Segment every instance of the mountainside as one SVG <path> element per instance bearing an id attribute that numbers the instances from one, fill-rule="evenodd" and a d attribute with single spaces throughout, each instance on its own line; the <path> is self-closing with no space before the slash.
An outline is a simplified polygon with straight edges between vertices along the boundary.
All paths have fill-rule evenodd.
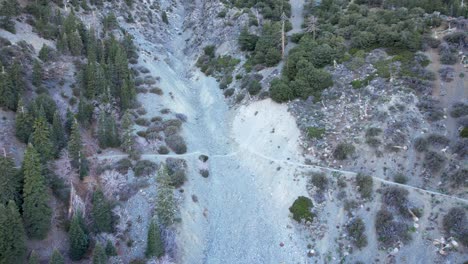
<path id="1" fill-rule="evenodd" d="M 264 0 L 194 0 L 127 1 L 75 0 L 70 2 L 5 0 L 0 3 L 0 107 L 0 150 L 0 263 L 383 263 L 462 263 L 468 260 L 467 91 L 468 23 L 464 1 L 428 1 Z"/>

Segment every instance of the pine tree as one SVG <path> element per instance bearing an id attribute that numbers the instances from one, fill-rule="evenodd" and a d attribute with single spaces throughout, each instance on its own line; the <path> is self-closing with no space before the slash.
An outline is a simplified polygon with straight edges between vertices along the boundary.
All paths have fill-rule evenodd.
<path id="1" fill-rule="evenodd" d="M 40 264 L 38 255 L 37 254 L 35 250 L 33 250 L 30 255 L 28 262 L 28 264 Z"/>
<path id="2" fill-rule="evenodd" d="M 44 62 L 48 61 L 49 59 L 50 52 L 50 48 L 45 44 L 44 43 L 40 51 L 39 50 L 39 54 L 38 57 Z"/>
<path id="3" fill-rule="evenodd" d="M 154 257 L 154 256 L 158 258 L 164 255 L 164 244 L 161 238 L 160 230 L 158 225 L 153 221 L 151 221 L 148 231 L 147 240 L 147 247 L 145 252 L 145 256 L 148 258 Z"/>
<path id="4" fill-rule="evenodd" d="M 48 201 L 49 199 L 44 177 L 41 173 L 41 163 L 39 155 L 32 145 L 30 143 L 26 149 L 23 164 L 24 179 L 23 196 L 24 200 L 23 205 L 23 217 L 25 228 L 29 237 L 32 238 L 41 239 L 45 238 L 50 227 L 51 211 L 48 205 Z"/>
<path id="5" fill-rule="evenodd" d="M 42 81 L 43 71 L 42 67 L 39 61 L 37 60 L 35 60 L 33 66 L 32 80 L 32 84 L 37 87 L 39 87 L 42 85 Z"/>
<path id="6" fill-rule="evenodd" d="M 57 39 L 57 49 L 60 53 L 64 54 L 68 54 L 68 46 L 67 37 L 66 33 L 61 32 L 58 38 Z"/>
<path id="7" fill-rule="evenodd" d="M 9 17 L 13 17 L 19 15 L 20 12 L 19 7 L 20 6 L 16 0 L 5 0 L 2 5 L 1 8 L 0 15 L 6 16 Z"/>
<path id="8" fill-rule="evenodd" d="M 32 142 L 40 156 L 43 161 L 47 161 L 51 159 L 54 155 L 54 147 L 52 144 L 49 125 L 46 120 L 45 113 L 43 115 L 38 117 L 35 121 L 33 126 L 34 130 L 32 137 Z M 40 112 L 44 113 L 43 112 L 42 107 Z"/>
<path id="9" fill-rule="evenodd" d="M 133 106 L 134 100 L 136 94 L 135 89 L 133 82 L 132 82 L 128 80 L 124 80 L 123 86 L 121 87 L 120 94 L 120 107 L 124 110 L 131 108 Z"/>
<path id="10" fill-rule="evenodd" d="M 55 157 L 58 157 L 60 152 L 66 145 L 66 140 L 65 133 L 60 116 L 58 111 L 56 111 L 54 115 L 52 126 L 51 135 L 51 140 L 55 149 Z"/>
<path id="11" fill-rule="evenodd" d="M 2 106 L 8 109 L 12 110 L 16 110 L 16 106 L 18 99 L 18 95 L 17 91 L 16 91 L 10 75 L 4 71 L 0 72 L 0 106 Z"/>
<path id="12" fill-rule="evenodd" d="M 97 62 L 97 43 L 95 29 L 92 27 L 91 27 L 88 33 L 86 50 L 87 60 L 88 58 L 88 63 L 93 63 Z"/>
<path id="13" fill-rule="evenodd" d="M 18 103 L 17 112 L 16 111 L 15 133 L 16 137 L 23 143 L 27 143 L 33 131 L 33 118 L 32 116 L 24 105 L 23 101 L 21 99 Z"/>
<path id="14" fill-rule="evenodd" d="M 87 127 L 91 124 L 92 120 L 92 116 L 94 108 L 92 104 L 87 101 L 83 95 L 82 96 L 81 94 L 80 99 L 78 106 L 78 110 L 77 117 L 76 117 L 80 124 L 81 124 L 85 127 Z"/>
<path id="15" fill-rule="evenodd" d="M 98 136 L 99 144 L 101 148 L 114 147 L 118 147 L 120 144 L 120 140 L 116 123 L 114 119 L 110 114 L 103 112 L 100 115 L 98 125 Z"/>
<path id="16" fill-rule="evenodd" d="M 106 247 L 105 246 L 105 251 L 107 256 L 116 256 L 117 254 L 116 248 L 115 247 L 111 241 L 109 240 L 107 240 Z"/>
<path id="17" fill-rule="evenodd" d="M 112 233 L 113 229 L 112 208 L 110 203 L 106 199 L 102 191 L 98 189 L 93 195 L 92 204 L 93 202 L 92 214 L 94 222 L 94 226 L 97 232 L 103 232 Z"/>
<path id="18" fill-rule="evenodd" d="M 77 30 L 68 35 L 67 33 L 68 39 L 68 46 L 70 51 L 73 56 L 80 56 L 83 48 L 83 44 L 82 40 L 78 31 Z"/>
<path id="19" fill-rule="evenodd" d="M 82 149 L 82 143 L 79 126 L 77 122 L 74 122 L 73 127 L 72 125 L 72 130 L 68 144 L 68 150 L 71 164 L 73 168 L 77 169 L 78 173 L 79 173 L 80 179 L 83 179 L 86 175 L 88 171 L 87 162 Z"/>
<path id="20" fill-rule="evenodd" d="M 64 22 L 64 33 L 68 35 L 69 35 L 75 31 L 77 27 L 76 24 L 76 17 L 74 11 L 72 10 L 67 17 Z"/>
<path id="21" fill-rule="evenodd" d="M 24 75 L 22 71 L 22 67 L 20 63 L 16 60 L 12 65 L 9 70 L 8 73 L 10 76 L 11 81 L 13 85 L 16 97 L 15 109 L 16 111 L 16 106 L 20 97 L 22 96 L 20 96 L 25 90 L 25 83 L 23 77 Z"/>
<path id="22" fill-rule="evenodd" d="M 23 225 L 20 214 L 16 205 L 14 201 L 10 200 L 5 208 L 4 204 L 0 204 L 0 263 L 23 263 L 25 256 L 26 251 L 25 240 L 25 233 Z"/>
<path id="23" fill-rule="evenodd" d="M 72 127 L 75 121 L 75 118 L 73 112 L 68 108 L 67 110 L 65 124 L 64 128 L 67 135 L 70 135 L 72 130 Z"/>
<path id="24" fill-rule="evenodd" d="M 156 201 L 156 207 L 155 209 L 158 219 L 162 225 L 167 226 L 173 225 L 175 221 L 176 207 L 174 196 L 174 188 L 170 184 L 171 180 L 166 166 L 162 165 L 158 172 L 157 181 L 159 183 L 157 192 Z"/>
<path id="25" fill-rule="evenodd" d="M 99 243 L 95 246 L 93 254 L 93 264 L 106 264 L 107 262 L 107 258 L 106 253 L 103 247 Z"/>
<path id="26" fill-rule="evenodd" d="M 81 221 L 79 216 L 75 215 L 72 219 L 69 231 L 70 247 L 69 253 L 72 260 L 76 261 L 81 259 L 87 251 L 89 242 L 88 237 L 84 231 L 81 226 Z"/>
<path id="27" fill-rule="evenodd" d="M 122 125 L 121 149 L 126 152 L 131 156 L 129 157 L 135 158 L 137 157 L 139 153 L 135 147 L 135 139 L 133 125 L 130 112 L 128 111 L 127 110 L 122 118 L 121 127 Z"/>
<path id="28" fill-rule="evenodd" d="M 56 249 L 53 252 L 53 253 L 49 262 L 49 264 L 65 264 L 65 261 L 61 253 Z"/>
<path id="29" fill-rule="evenodd" d="M 13 159 L 4 156 L 0 156 L 0 204 L 7 204 L 8 201 L 13 200 L 18 204 L 21 200 L 21 177 L 17 176 L 19 175 L 18 171 L 14 167 L 15 165 Z"/>

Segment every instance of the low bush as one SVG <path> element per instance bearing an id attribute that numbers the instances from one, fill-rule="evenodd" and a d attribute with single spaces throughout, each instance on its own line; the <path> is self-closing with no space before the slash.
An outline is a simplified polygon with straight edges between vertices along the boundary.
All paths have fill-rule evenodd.
<path id="1" fill-rule="evenodd" d="M 308 127 L 307 130 L 307 136 L 311 139 L 322 139 L 324 134 L 325 134 L 325 128 L 321 127 Z"/>
<path id="2" fill-rule="evenodd" d="M 346 226 L 346 229 L 350 237 L 352 242 L 356 247 L 360 249 L 366 247 L 368 243 L 366 234 L 365 233 L 365 225 L 362 219 L 363 218 L 357 218 L 353 220 Z"/>
<path id="3" fill-rule="evenodd" d="M 468 156 L 468 139 L 466 138 L 462 138 L 458 140 L 453 144 L 452 149 L 453 153 L 457 154 L 459 157 L 464 158 L 467 156 Z"/>
<path id="4" fill-rule="evenodd" d="M 310 178 L 310 183 L 316 187 L 321 191 L 325 191 L 327 189 L 328 185 L 328 179 L 325 173 L 313 173 Z"/>
<path id="5" fill-rule="evenodd" d="M 163 93 L 162 89 L 161 89 L 157 87 L 154 87 L 150 89 L 149 92 L 155 94 L 159 95 L 163 95 Z"/>
<path id="6" fill-rule="evenodd" d="M 315 216 L 311 211 L 312 207 L 313 209 L 313 204 L 312 200 L 308 198 L 303 196 L 299 196 L 294 202 L 292 206 L 288 209 L 293 215 L 293 219 L 299 222 L 304 221 L 311 221 L 313 220 Z"/>
<path id="7" fill-rule="evenodd" d="M 174 187 L 177 188 L 178 188 L 184 184 L 187 179 L 186 174 L 184 170 L 177 170 L 170 175 L 170 180 L 169 184 Z"/>
<path id="8" fill-rule="evenodd" d="M 131 167 L 132 169 L 132 164 L 130 160 L 131 159 L 125 158 L 118 161 L 114 164 L 114 168 L 120 173 L 122 174 L 126 174 Z"/>
<path id="9" fill-rule="evenodd" d="M 209 171 L 206 169 L 201 169 L 199 172 L 202 177 L 207 178 L 209 177 Z"/>
<path id="10" fill-rule="evenodd" d="M 447 137 L 439 134 L 431 134 L 427 136 L 427 140 L 430 145 L 435 146 L 443 147 L 449 145 L 450 141 Z"/>
<path id="11" fill-rule="evenodd" d="M 405 242 L 410 241 L 411 237 L 408 231 L 409 229 L 408 225 L 404 223 L 395 221 L 392 213 L 388 210 L 382 209 L 377 212 L 375 220 L 375 227 L 379 242 L 385 247 L 391 247 L 395 246 L 399 242 Z"/>
<path id="12" fill-rule="evenodd" d="M 172 135 L 170 136 L 165 138 L 165 141 L 168 147 L 173 150 L 176 154 L 181 154 L 186 153 L 187 149 L 187 147 L 184 139 L 179 135 Z"/>
<path id="13" fill-rule="evenodd" d="M 250 95 L 257 95 L 260 91 L 262 88 L 261 84 L 259 84 L 261 83 L 255 80 L 253 80 L 250 84 L 248 88 L 248 91 Z"/>
<path id="14" fill-rule="evenodd" d="M 158 165 L 155 163 L 151 161 L 147 160 L 141 160 L 137 162 L 134 168 L 135 177 L 136 175 L 137 177 L 144 176 L 149 176 L 149 175 L 154 173 L 158 168 Z"/>
<path id="15" fill-rule="evenodd" d="M 355 152 L 355 148 L 352 144 L 348 143 L 339 143 L 336 147 L 333 153 L 333 157 L 339 160 L 345 160 Z"/>
<path id="16" fill-rule="evenodd" d="M 440 171 L 443 167 L 446 161 L 446 157 L 442 154 L 439 153 L 435 151 L 429 151 L 425 154 L 424 163 L 424 167 L 425 167 L 430 170 L 436 172 Z"/>
<path id="17" fill-rule="evenodd" d="M 460 131 L 459 136 L 463 138 L 468 138 L 468 127 L 463 127 Z"/>
<path id="18" fill-rule="evenodd" d="M 397 186 L 392 186 L 385 188 L 382 193 L 382 203 L 388 206 L 396 208 L 402 215 L 406 216 L 409 214 L 408 209 L 408 196 L 409 192 L 407 190 Z"/>
<path id="19" fill-rule="evenodd" d="M 452 236 L 459 240 L 464 246 L 468 246 L 468 220 L 466 216 L 466 209 L 462 207 L 454 207 L 449 210 L 447 214 L 443 218 L 443 227 L 448 236 Z"/>
<path id="20" fill-rule="evenodd" d="M 151 123 L 148 119 L 144 118 L 139 118 L 135 120 L 135 123 L 140 126 L 143 126 L 148 127 Z"/>
<path id="21" fill-rule="evenodd" d="M 165 146 L 160 146 L 158 149 L 158 153 L 164 155 L 168 154 L 170 152 L 168 148 Z"/>
<path id="22" fill-rule="evenodd" d="M 450 179 L 453 186 L 456 187 L 460 188 L 461 187 L 468 187 L 468 169 L 466 168 L 460 168 L 451 174 Z"/>
<path id="23" fill-rule="evenodd" d="M 466 104 L 462 102 L 458 102 L 452 105 L 450 113 L 451 117 L 456 118 L 462 117 L 468 115 L 468 104 Z"/>
<path id="24" fill-rule="evenodd" d="M 428 150 L 428 145 L 429 145 L 427 140 L 423 137 L 419 137 L 415 139 L 413 145 L 414 149 L 419 152 L 424 152 Z"/>
<path id="25" fill-rule="evenodd" d="M 356 185 L 358 186 L 358 190 L 362 198 L 367 199 L 371 198 L 373 189 L 373 178 L 370 176 L 359 173 L 356 176 Z"/>
<path id="26" fill-rule="evenodd" d="M 229 97 L 233 95 L 235 91 L 236 90 L 232 88 L 228 88 L 230 89 L 226 89 L 224 92 L 224 96 L 226 97 Z"/>
<path id="27" fill-rule="evenodd" d="M 366 131 L 366 137 L 373 137 L 377 136 L 382 133 L 382 129 L 377 127 L 369 127 Z"/>
<path id="28" fill-rule="evenodd" d="M 401 173 L 397 173 L 394 177 L 394 182 L 402 184 L 406 184 L 408 180 L 406 176 L 405 175 Z"/>

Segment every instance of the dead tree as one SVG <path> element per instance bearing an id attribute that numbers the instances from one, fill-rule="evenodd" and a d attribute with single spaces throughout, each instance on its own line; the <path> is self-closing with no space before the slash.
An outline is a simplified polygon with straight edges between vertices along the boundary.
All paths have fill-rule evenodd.
<path id="1" fill-rule="evenodd" d="M 316 32 L 318 29 L 318 21 L 317 17 L 313 16 L 312 15 L 309 19 L 306 30 L 306 32 L 311 33 L 313 33 L 313 40 L 315 40 L 316 36 Z"/>
<path id="2" fill-rule="evenodd" d="M 287 19 L 287 17 L 284 12 L 283 12 L 281 16 L 282 24 L 282 56 L 284 59 L 285 51 L 285 22 Z"/>

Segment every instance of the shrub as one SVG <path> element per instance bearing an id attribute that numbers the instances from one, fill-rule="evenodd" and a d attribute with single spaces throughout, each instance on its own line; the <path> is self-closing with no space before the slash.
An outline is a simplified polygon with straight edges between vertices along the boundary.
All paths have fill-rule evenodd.
<path id="1" fill-rule="evenodd" d="M 319 127 L 308 127 L 307 130 L 307 136 L 312 139 L 314 138 L 318 139 L 322 139 L 323 136 L 325 132 L 325 128 Z"/>
<path id="2" fill-rule="evenodd" d="M 168 154 L 170 152 L 168 148 L 165 146 L 160 146 L 158 149 L 158 153 L 164 155 Z"/>
<path id="3" fill-rule="evenodd" d="M 206 169 L 201 169 L 199 172 L 202 177 L 207 178 L 209 177 L 209 171 Z"/>
<path id="4" fill-rule="evenodd" d="M 448 213 L 443 217 L 443 225 L 444 229 L 448 236 L 452 236 L 458 239 L 463 245 L 468 246 L 468 221 L 466 215 L 466 209 L 462 207 L 455 207 L 450 209 Z"/>
<path id="5" fill-rule="evenodd" d="M 427 136 L 427 142 L 433 146 L 445 146 L 449 145 L 450 141 L 447 137 L 439 134 L 431 134 Z"/>
<path id="6" fill-rule="evenodd" d="M 433 151 L 430 151 L 426 153 L 424 161 L 424 166 L 429 170 L 437 172 L 441 170 L 443 166 L 446 161 L 446 157 L 443 155 L 437 152 Z"/>
<path id="7" fill-rule="evenodd" d="M 457 118 L 468 115 L 468 105 L 462 102 L 457 102 L 452 105 L 452 108 L 450 112 L 451 117 L 456 118 Z"/>
<path id="8" fill-rule="evenodd" d="M 407 197 L 409 193 L 407 190 L 400 187 L 395 186 L 391 186 L 386 188 L 385 188 L 382 193 L 382 203 L 389 206 L 396 208 L 397 208 L 402 215 L 408 215 L 408 199 Z"/>
<path id="9" fill-rule="evenodd" d="M 137 162 L 134 169 L 135 175 L 136 176 L 138 177 L 143 176 L 148 176 L 153 173 L 158 169 L 158 165 L 155 163 L 151 161 L 147 160 L 141 160 Z"/>
<path id="10" fill-rule="evenodd" d="M 226 97 L 229 97 L 233 95 L 235 91 L 236 90 L 232 88 L 228 88 L 230 89 L 226 89 L 224 92 L 224 96 Z"/>
<path id="11" fill-rule="evenodd" d="M 177 134 L 179 132 L 179 128 L 175 126 L 167 126 L 164 130 L 164 134 L 166 137 Z"/>
<path id="12" fill-rule="evenodd" d="M 159 88 L 158 87 L 154 87 L 150 89 L 149 92 L 155 94 L 159 95 L 163 95 L 163 91 Z"/>
<path id="13" fill-rule="evenodd" d="M 373 127 L 369 127 L 366 131 L 366 137 L 371 137 L 378 136 L 382 131 L 382 129 L 381 128 Z"/>
<path id="14" fill-rule="evenodd" d="M 449 177 L 454 187 L 467 187 L 468 185 L 468 169 L 466 168 L 461 168 L 457 170 Z"/>
<path id="15" fill-rule="evenodd" d="M 184 184 L 187 179 L 186 174 L 184 170 L 178 170 L 171 174 L 170 176 L 170 180 L 169 184 L 174 187 L 177 188 L 178 188 Z"/>
<path id="16" fill-rule="evenodd" d="M 277 79 L 273 79 L 270 83 L 270 95 L 272 99 L 276 102 L 285 102 L 291 100 L 295 98 L 293 90 L 286 81 L 282 79 L 276 78 Z"/>
<path id="17" fill-rule="evenodd" d="M 373 186 L 373 178 L 370 176 L 364 175 L 360 173 L 359 172 L 356 176 L 356 183 L 358 187 L 358 190 L 362 198 L 367 199 L 371 198 L 372 194 Z"/>
<path id="18" fill-rule="evenodd" d="M 406 183 L 408 179 L 407 178 L 404 174 L 400 173 L 397 173 L 394 177 L 394 182 L 401 184 L 405 184 Z"/>
<path id="19" fill-rule="evenodd" d="M 468 127 L 463 127 L 460 131 L 459 136 L 463 138 L 468 138 Z"/>
<path id="20" fill-rule="evenodd" d="M 419 152 L 425 152 L 428 148 L 428 141 L 423 137 L 419 137 L 415 139 L 413 145 L 415 150 Z"/>
<path id="21" fill-rule="evenodd" d="M 165 138 L 165 141 L 168 147 L 172 149 L 176 154 L 181 154 L 186 153 L 187 149 L 187 147 L 184 139 L 179 135 L 172 135 L 170 136 Z"/>
<path id="22" fill-rule="evenodd" d="M 408 226 L 404 223 L 399 222 L 395 221 L 392 213 L 387 210 L 383 209 L 377 212 L 375 222 L 375 226 L 377 235 L 379 240 L 383 246 L 388 247 L 393 246 L 400 241 L 405 242 L 409 241 L 411 238 L 408 232 Z"/>
<path id="23" fill-rule="evenodd" d="M 338 159 L 339 160 L 343 160 L 347 159 L 350 155 L 354 154 L 355 150 L 355 148 L 352 144 L 348 143 L 339 143 L 336 147 L 333 153 L 334 158 Z"/>
<path id="24" fill-rule="evenodd" d="M 126 174 L 128 171 L 128 169 L 132 168 L 132 164 L 130 160 L 127 158 L 125 158 L 118 161 L 114 164 L 115 169 L 120 173 L 122 174 Z"/>
<path id="25" fill-rule="evenodd" d="M 288 209 L 293 215 L 293 219 L 299 222 L 303 221 L 311 221 L 313 220 L 315 216 L 311 211 L 313 207 L 313 205 L 312 201 L 308 198 L 303 196 L 299 196 L 294 202 L 292 206 Z"/>
<path id="26" fill-rule="evenodd" d="M 257 95 L 260 91 L 262 88 L 261 84 L 258 81 L 254 80 L 250 83 L 250 84 L 248 88 L 248 91 L 250 95 Z"/>
<path id="27" fill-rule="evenodd" d="M 327 189 L 328 185 L 328 179 L 325 173 L 313 173 L 310 179 L 310 183 L 316 187 L 321 191 L 323 191 Z"/>
<path id="28" fill-rule="evenodd" d="M 362 219 L 363 218 L 356 218 L 347 225 L 346 229 L 350 237 L 353 244 L 360 249 L 366 247 L 368 243 L 367 238 L 365 234 L 365 225 Z"/>
<path id="29" fill-rule="evenodd" d="M 147 127 L 151 124 L 149 120 L 146 118 L 139 118 L 135 120 L 135 123 L 140 126 L 144 126 Z"/>
<path id="30" fill-rule="evenodd" d="M 367 144 L 372 147 L 377 148 L 382 143 L 381 140 L 375 137 L 366 137 L 366 144 Z"/>

